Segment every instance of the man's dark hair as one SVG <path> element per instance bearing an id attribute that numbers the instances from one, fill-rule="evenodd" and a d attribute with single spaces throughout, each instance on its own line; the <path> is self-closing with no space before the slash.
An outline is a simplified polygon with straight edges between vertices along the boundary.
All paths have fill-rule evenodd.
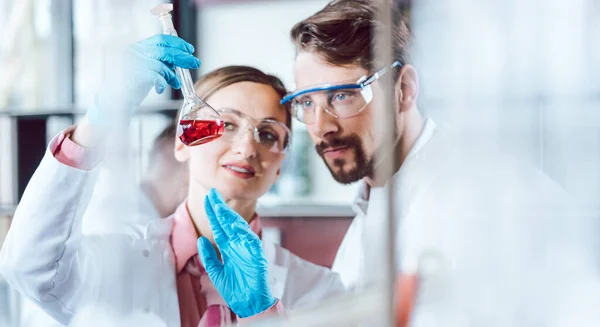
<path id="1" fill-rule="evenodd" d="M 358 64 L 368 71 L 381 68 L 374 63 L 375 33 L 382 25 L 377 21 L 376 8 L 372 1 L 366 0 L 333 0 L 320 11 L 296 24 L 291 31 L 291 37 L 298 51 L 304 51 L 319 54 L 329 63 L 338 66 L 353 64 Z M 395 58 L 403 64 L 410 63 L 408 51 L 411 34 L 407 21 L 397 6 L 391 6 L 393 23 L 393 51 Z M 385 65 L 392 63 L 381 63 Z"/>

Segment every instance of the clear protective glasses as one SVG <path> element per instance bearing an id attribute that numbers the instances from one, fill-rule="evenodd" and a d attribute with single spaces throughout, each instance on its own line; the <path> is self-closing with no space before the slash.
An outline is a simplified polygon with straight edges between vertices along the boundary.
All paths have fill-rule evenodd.
<path id="1" fill-rule="evenodd" d="M 321 108 L 327 113 L 336 118 L 349 118 L 357 115 L 366 108 L 373 98 L 373 93 L 371 84 L 377 80 L 391 68 L 399 68 L 403 66 L 399 61 L 395 61 L 392 65 L 383 68 L 369 76 L 362 76 L 356 83 L 327 84 L 300 89 L 288 94 L 281 101 L 281 105 L 291 101 L 290 109 L 293 116 L 302 123 L 311 124 L 315 122 L 317 103 L 319 102 Z"/>
<path id="2" fill-rule="evenodd" d="M 242 139 L 250 131 L 254 139 L 261 149 L 266 150 L 272 153 L 285 154 L 289 149 L 291 141 L 291 130 L 283 123 L 273 119 L 256 119 L 248 116 L 234 109 L 220 109 L 218 110 L 224 125 L 223 133 L 220 139 L 224 141 L 232 143 Z"/>

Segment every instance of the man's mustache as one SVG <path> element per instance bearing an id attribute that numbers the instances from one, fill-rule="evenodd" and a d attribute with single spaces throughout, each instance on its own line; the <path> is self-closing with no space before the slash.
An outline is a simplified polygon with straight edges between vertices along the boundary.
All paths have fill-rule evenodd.
<path id="1" fill-rule="evenodd" d="M 355 147 L 360 145 L 360 139 L 355 135 L 350 135 L 352 136 L 332 138 L 326 141 L 321 142 L 315 146 L 317 153 L 323 155 L 325 151 L 332 148 L 347 147 Z"/>

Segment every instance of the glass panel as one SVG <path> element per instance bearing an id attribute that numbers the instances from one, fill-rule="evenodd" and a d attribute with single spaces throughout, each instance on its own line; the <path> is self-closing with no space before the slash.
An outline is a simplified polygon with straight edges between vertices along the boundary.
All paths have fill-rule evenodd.
<path id="1" fill-rule="evenodd" d="M 408 8 L 414 39 L 396 45 L 389 25 L 359 49 L 376 43 L 372 66 L 324 63 L 321 56 L 308 61 L 308 69 L 293 69 L 301 57 L 288 38 L 291 27 L 324 7 L 327 1 L 303 1 L 231 3 L 226 6 L 200 1 L 186 9 L 198 10 L 199 40 L 193 40 L 205 74 L 226 65 L 248 65 L 279 74 L 290 88 L 361 76 L 401 58 L 404 67 L 373 82 L 373 101 L 361 115 L 349 120 L 330 119 L 311 126 L 294 123 L 292 149 L 288 157 L 259 157 L 250 138 L 234 145 L 219 140 L 190 148 L 177 141 L 173 117 L 179 106 L 152 92 L 129 124 L 116 124 L 103 141 L 103 152 L 69 146 L 88 157 L 77 164 L 83 165 L 102 157 L 92 168 L 74 167 L 56 157 L 47 156 L 13 220 L 11 233 L 23 233 L 4 242 L 2 271 L 23 293 L 38 299 L 21 302 L 0 278 L 0 325 L 50 325 L 51 317 L 38 306 L 72 326 L 172 326 L 188 320 L 228 318 L 265 303 L 280 300 L 285 306 L 284 316 L 253 323 L 257 326 L 574 326 L 598 325 L 599 265 L 598 225 L 600 186 L 600 87 L 599 6 L 591 1 L 558 2 L 505 0 L 419 1 Z M 74 1 L 75 97 L 78 108 L 88 108 L 123 47 L 160 31 L 160 23 L 148 11 L 157 1 L 90 1 Z M 235 83 L 212 93 L 206 100 L 218 108 L 231 106 L 247 115 L 285 117 L 278 98 L 254 85 Z M 29 73 L 0 97 L 21 107 L 30 91 L 35 104 L 46 98 Z M 213 241 L 221 252 L 211 264 L 198 248 L 199 235 Z M 24 15 L 44 27 L 50 17 L 32 8 Z M 17 43 L 31 53 L 35 27 L 31 27 Z M 381 0 L 376 21 L 389 21 L 389 1 Z M 59 117 L 48 124 L 49 136 L 63 129 L 68 122 Z M 217 197 L 206 197 L 210 188 L 218 189 L 230 210 L 225 215 Z M 408 44 L 411 56 L 395 57 L 394 47 Z M 0 152 L 11 152 L 5 133 L 0 129 Z M 231 299 L 253 291 L 253 302 L 242 304 Z M 8 227 L 0 206 L 0 242 Z M 8 198 L 5 179 L 1 179 L 0 199 Z M 7 175 L 6 158 L 1 156 L 0 177 Z M 0 2 L 11 13 L 16 2 Z M 34 283 L 22 276 L 38 277 Z M 43 37 L 54 34 L 43 28 Z"/>

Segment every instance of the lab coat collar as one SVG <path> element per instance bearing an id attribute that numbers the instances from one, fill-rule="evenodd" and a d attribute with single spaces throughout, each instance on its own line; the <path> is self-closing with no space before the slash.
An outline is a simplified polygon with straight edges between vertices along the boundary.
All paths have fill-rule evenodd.
<path id="1" fill-rule="evenodd" d="M 425 122 L 422 130 L 410 151 L 407 157 L 407 159 L 412 157 L 416 155 L 432 138 L 435 132 L 437 124 L 431 119 L 427 118 Z"/>
<path id="2" fill-rule="evenodd" d="M 409 152 L 407 159 L 411 158 L 417 154 L 432 138 L 436 129 L 436 124 L 431 118 L 427 118 L 424 124 L 423 129 L 420 134 L 415 143 Z M 368 205 L 370 194 L 370 188 L 368 184 L 363 180 L 361 179 L 358 192 L 353 201 L 352 206 L 353 211 L 358 215 L 365 215 L 368 209 Z M 399 175 L 398 172 L 392 177 L 394 178 Z"/>
<path id="3" fill-rule="evenodd" d="M 352 208 L 356 215 L 365 215 L 368 208 L 368 204 L 370 192 L 370 188 L 368 184 L 363 180 L 361 180 L 357 194 L 354 199 L 352 204 Z"/>
<path id="4" fill-rule="evenodd" d="M 173 227 L 171 233 L 171 243 L 175 258 L 177 273 L 181 272 L 190 258 L 197 254 L 198 254 L 197 241 L 199 237 L 187 207 L 187 200 L 180 204 L 179 206 L 171 217 L 167 218 L 173 220 Z M 259 216 L 255 213 L 249 224 L 253 232 L 255 232 L 260 238 L 262 231 L 262 224 Z"/>

